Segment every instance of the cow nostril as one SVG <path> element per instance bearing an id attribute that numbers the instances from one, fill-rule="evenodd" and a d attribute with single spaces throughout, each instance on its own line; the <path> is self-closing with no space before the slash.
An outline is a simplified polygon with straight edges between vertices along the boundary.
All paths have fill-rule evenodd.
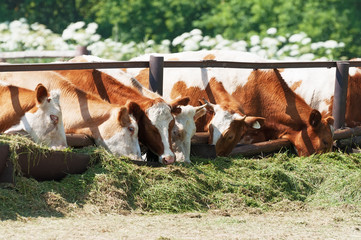
<path id="1" fill-rule="evenodd" d="M 167 165 L 171 164 L 175 162 L 175 158 L 172 156 L 166 156 L 168 157 L 163 157 L 162 159 L 162 163 Z"/>

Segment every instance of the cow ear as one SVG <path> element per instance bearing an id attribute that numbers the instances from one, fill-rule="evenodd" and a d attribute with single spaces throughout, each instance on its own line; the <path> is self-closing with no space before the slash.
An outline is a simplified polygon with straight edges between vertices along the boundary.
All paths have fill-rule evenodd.
<path id="1" fill-rule="evenodd" d="M 179 99 L 178 99 L 174 101 L 170 104 L 172 108 L 178 106 L 185 106 L 189 104 L 190 100 L 190 98 L 188 97 L 184 97 Z"/>
<path id="2" fill-rule="evenodd" d="M 39 105 L 40 104 L 48 97 L 48 92 L 46 88 L 42 84 L 38 84 L 35 90 L 36 94 L 36 99 Z"/>
<path id="3" fill-rule="evenodd" d="M 126 104 L 128 105 L 127 106 L 129 114 L 133 115 L 136 119 L 138 123 L 139 123 L 144 116 L 145 113 L 144 112 L 139 105 L 135 102 L 130 102 Z"/>
<path id="4" fill-rule="evenodd" d="M 118 114 L 118 120 L 121 126 L 124 127 L 128 126 L 131 122 L 130 120 L 129 113 L 126 107 L 121 107 Z"/>
<path id="5" fill-rule="evenodd" d="M 180 114 L 182 110 L 181 109 L 179 106 L 184 106 L 188 105 L 188 104 L 190 100 L 190 98 L 188 97 L 183 97 L 185 98 L 178 99 L 174 101 L 170 104 L 171 108 L 171 113 L 175 115 Z"/>
<path id="6" fill-rule="evenodd" d="M 332 126 L 333 126 L 334 122 L 334 118 L 330 116 L 327 116 L 329 117 L 325 117 L 327 118 L 325 119 L 327 123 L 328 124 Z"/>
<path id="7" fill-rule="evenodd" d="M 264 127 L 265 118 L 261 117 L 257 117 L 247 116 L 244 121 L 245 121 L 245 123 L 249 126 L 250 126 L 255 129 L 260 129 L 263 125 Z"/>
<path id="8" fill-rule="evenodd" d="M 196 111 L 195 113 L 194 120 L 195 121 L 199 118 L 203 116 L 207 113 L 206 104 L 205 104 L 201 106 L 195 107 Z"/>
<path id="9" fill-rule="evenodd" d="M 182 109 L 178 106 L 171 106 L 171 112 L 173 115 L 177 115 L 181 113 L 182 111 Z"/>
<path id="10" fill-rule="evenodd" d="M 316 128 L 317 127 L 321 124 L 321 121 L 322 117 L 319 111 L 315 109 L 313 109 L 310 115 L 309 119 L 309 123 L 312 127 Z"/>

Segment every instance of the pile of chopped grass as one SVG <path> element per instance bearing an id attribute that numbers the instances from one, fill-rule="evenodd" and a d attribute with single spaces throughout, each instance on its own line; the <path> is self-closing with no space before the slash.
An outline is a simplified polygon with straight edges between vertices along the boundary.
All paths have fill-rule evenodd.
<path id="1" fill-rule="evenodd" d="M 193 164 L 177 163 L 173 165 L 156 168 L 135 165 L 126 159 L 116 157 L 99 148 L 90 148 L 86 150 L 99 161 L 82 174 L 68 176 L 60 181 L 49 181 L 39 182 L 18 176 L 16 180 L 16 185 L 12 188 L 0 188 L 0 218 L 5 219 L 21 216 L 62 216 L 74 213 L 86 213 L 90 208 L 92 213 L 119 213 L 137 210 L 149 212 L 175 213 L 195 211 L 207 211 L 211 209 L 236 210 L 242 210 L 246 208 L 270 209 L 282 202 L 293 202 L 316 206 L 332 206 L 348 204 L 360 207 L 361 203 L 361 154 L 331 153 L 306 157 L 297 157 L 288 153 L 279 153 L 270 157 L 254 159 L 241 157 L 233 158 L 220 157 L 213 160 L 197 158 L 192 158 Z"/>

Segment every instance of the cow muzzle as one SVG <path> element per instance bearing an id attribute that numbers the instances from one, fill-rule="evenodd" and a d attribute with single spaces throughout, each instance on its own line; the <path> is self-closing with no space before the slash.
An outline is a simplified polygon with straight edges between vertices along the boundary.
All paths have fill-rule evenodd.
<path id="1" fill-rule="evenodd" d="M 167 155 L 169 156 L 162 157 L 162 163 L 166 165 L 173 164 L 175 161 L 175 157 L 173 156 Z"/>

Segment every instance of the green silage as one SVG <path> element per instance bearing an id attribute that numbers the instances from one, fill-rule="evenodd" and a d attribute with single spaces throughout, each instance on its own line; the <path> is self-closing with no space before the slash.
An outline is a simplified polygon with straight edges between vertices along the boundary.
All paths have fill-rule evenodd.
<path id="1" fill-rule="evenodd" d="M 332 206 L 348 204 L 357 207 L 361 207 L 361 154 L 330 153 L 305 157 L 298 157 L 286 152 L 263 158 L 246 158 L 242 157 L 230 158 L 221 157 L 213 160 L 192 157 L 192 164 L 177 163 L 173 165 L 160 167 L 137 166 L 127 159 L 116 157 L 99 148 L 89 148 L 88 151 L 96 161 L 84 174 L 70 175 L 59 181 L 47 181 L 41 182 L 17 176 L 15 187 L 0 188 L 0 219 L 15 219 L 19 216 L 63 216 L 84 212 L 89 205 L 99 213 L 120 213 L 124 211 L 137 211 L 175 213 L 200 211 L 202 212 L 214 209 L 243 211 L 243 209 L 256 208 L 265 211 L 278 207 L 284 202 L 293 202 L 313 206 Z M 73 148 L 66 151 L 75 151 Z"/>

